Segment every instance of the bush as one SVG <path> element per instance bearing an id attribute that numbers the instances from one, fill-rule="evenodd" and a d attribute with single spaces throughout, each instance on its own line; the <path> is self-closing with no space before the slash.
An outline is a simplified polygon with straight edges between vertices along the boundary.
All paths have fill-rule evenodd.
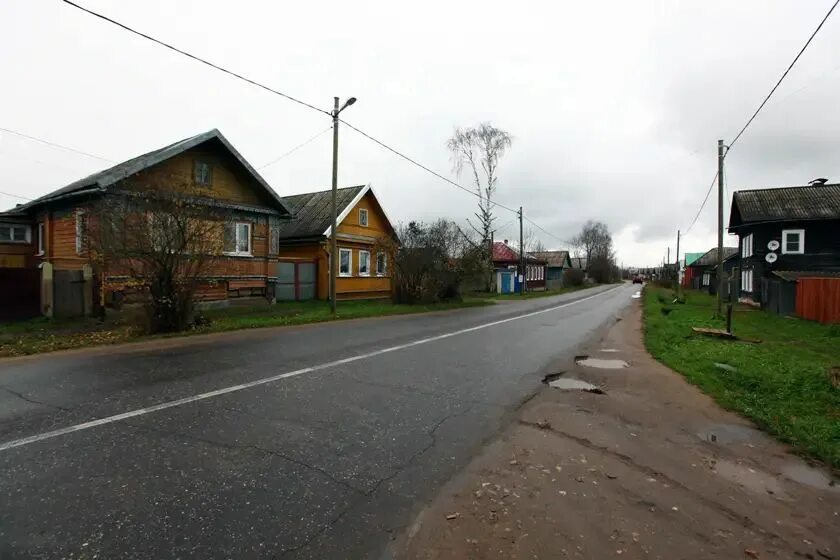
<path id="1" fill-rule="evenodd" d="M 564 271 L 564 286 L 571 287 L 577 287 L 582 286 L 584 282 L 585 274 L 583 270 L 573 268 L 569 268 Z"/>

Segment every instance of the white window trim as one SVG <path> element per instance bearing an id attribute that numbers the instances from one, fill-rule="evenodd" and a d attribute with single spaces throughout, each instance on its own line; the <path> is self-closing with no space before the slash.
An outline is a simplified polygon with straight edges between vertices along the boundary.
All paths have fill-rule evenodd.
<path id="1" fill-rule="evenodd" d="M 376 266 L 376 276 L 381 277 L 387 276 L 388 264 L 388 257 L 387 253 L 383 252 L 377 253 Z M 383 270 L 380 271 L 379 266 L 379 257 L 381 256 L 383 260 Z"/>
<path id="2" fill-rule="evenodd" d="M 702 274 L 702 286 L 706 286 L 710 285 L 710 273 L 706 272 Z"/>
<path id="3" fill-rule="evenodd" d="M 81 209 L 76 209 L 76 222 L 75 227 L 76 239 L 75 237 L 76 253 L 81 256 L 85 251 L 84 240 L 87 233 L 83 231 L 84 227 L 83 225 L 84 221 L 82 217 L 86 215 L 85 211 Z"/>
<path id="4" fill-rule="evenodd" d="M 743 238 L 742 241 L 741 254 L 742 258 L 748 258 L 753 256 L 753 234 L 751 233 Z"/>
<path id="5" fill-rule="evenodd" d="M 752 293 L 754 292 L 754 286 L 753 269 L 745 269 L 741 271 L 741 291 Z"/>
<path id="6" fill-rule="evenodd" d="M 248 251 L 240 251 L 236 250 L 232 251 L 225 251 L 224 254 L 230 256 L 237 256 L 252 257 L 252 234 L 253 230 L 251 222 L 233 222 L 234 232 L 234 249 L 238 248 L 239 244 L 239 226 L 244 225 L 248 227 Z"/>
<path id="7" fill-rule="evenodd" d="M 1 243 L 8 244 L 31 244 L 31 227 L 26 224 L 7 222 L 0 224 L 1 226 L 10 228 L 10 240 L 5 240 Z M 25 229 L 25 240 L 14 240 L 12 230 L 17 227 L 21 227 Z"/>
<path id="8" fill-rule="evenodd" d="M 353 253 L 352 249 L 346 248 L 339 248 L 339 253 L 338 274 L 341 277 L 352 277 L 353 269 Z M 341 272 L 341 255 L 346 252 L 349 256 L 348 263 L 348 272 Z"/>
<path id="9" fill-rule="evenodd" d="M 782 230 L 782 237 L 781 250 L 782 254 L 804 254 L 805 238 L 805 229 L 792 229 L 788 230 Z M 787 249 L 787 237 L 791 234 L 799 234 L 799 248 L 795 251 L 791 251 Z"/>
<path id="10" fill-rule="evenodd" d="M 44 221 L 37 224 L 37 236 L 38 238 L 37 243 L 37 247 L 38 251 L 35 256 L 43 256 L 45 253 L 45 248 L 46 246 L 44 236 L 45 238 L 45 232 L 46 230 Z"/>
<path id="11" fill-rule="evenodd" d="M 371 255 L 370 251 L 364 250 L 359 250 L 359 276 L 368 277 L 371 275 Z M 362 272 L 361 268 L 362 264 L 362 254 L 367 255 L 367 272 Z"/>
<path id="12" fill-rule="evenodd" d="M 363 208 L 359 208 L 359 225 L 363 227 L 368 227 L 369 225 L 369 213 L 367 209 Z M 362 221 L 362 217 L 364 214 L 364 222 Z"/>

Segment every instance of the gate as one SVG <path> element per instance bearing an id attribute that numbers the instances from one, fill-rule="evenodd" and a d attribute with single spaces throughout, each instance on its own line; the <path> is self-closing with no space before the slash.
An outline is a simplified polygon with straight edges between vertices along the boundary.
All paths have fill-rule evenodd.
<path id="1" fill-rule="evenodd" d="M 317 268 L 315 262 L 280 262 L 277 266 L 277 281 L 275 285 L 275 298 L 279 301 L 295 301 L 315 299 L 317 283 Z"/>
<path id="2" fill-rule="evenodd" d="M 85 287 L 85 283 L 82 270 L 54 270 L 54 277 L 53 285 L 54 293 L 54 316 L 58 318 L 61 317 L 76 317 L 85 315 L 84 293 Z"/>
<path id="3" fill-rule="evenodd" d="M 15 320 L 31 318 L 40 315 L 40 289 L 41 279 L 40 270 L 36 268 L 0 268 L 0 320 Z"/>

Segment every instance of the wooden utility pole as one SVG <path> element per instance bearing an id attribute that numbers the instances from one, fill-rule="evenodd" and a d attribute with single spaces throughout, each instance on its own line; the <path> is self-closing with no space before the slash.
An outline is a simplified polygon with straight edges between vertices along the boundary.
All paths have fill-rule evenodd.
<path id="1" fill-rule="evenodd" d="M 522 279 L 520 283 L 520 295 L 524 295 L 525 291 L 526 275 L 526 267 L 525 250 L 523 240 L 524 237 L 523 232 L 523 210 L 521 205 L 518 212 L 519 224 L 519 229 L 520 237 L 519 235 L 520 263 L 521 277 Z"/>
<path id="2" fill-rule="evenodd" d="M 676 271 L 677 293 L 679 294 L 681 287 L 681 277 L 680 254 L 680 231 L 679 229 L 677 234 L 676 251 Z"/>
<path id="3" fill-rule="evenodd" d="M 723 231 L 724 197 L 724 141 L 720 138 L 718 141 L 718 255 L 717 274 L 718 278 L 717 303 L 717 314 L 720 318 L 722 311 L 722 303 L 724 283 L 724 269 L 723 264 L 724 260 L 723 249 Z"/>

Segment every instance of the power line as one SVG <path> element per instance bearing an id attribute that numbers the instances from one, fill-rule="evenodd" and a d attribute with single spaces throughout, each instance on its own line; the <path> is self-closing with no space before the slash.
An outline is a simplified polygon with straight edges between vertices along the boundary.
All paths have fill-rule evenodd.
<path id="1" fill-rule="evenodd" d="M 840 0 L 835 1 L 824 17 L 795 57 L 791 63 L 765 98 L 757 109 L 729 145 L 729 150 L 733 147 L 760 112 L 800 58 L 824 24 L 828 18 L 840 2 Z"/>
<path id="2" fill-rule="evenodd" d="M 718 173 L 716 172 L 714 177 L 699 209 L 697 213 L 689 226 L 682 235 L 684 236 L 688 234 L 691 230 L 697 221 L 709 198 L 709 197 L 718 178 Z"/>
<path id="3" fill-rule="evenodd" d="M 15 194 L 3 191 L 0 191 L 0 194 L 29 201 L 34 199 L 31 198 Z"/>
<path id="4" fill-rule="evenodd" d="M 65 150 L 89 157 L 112 163 L 116 163 L 112 160 L 77 149 L 46 140 L 9 129 L 0 127 L 0 131 L 8 133 L 47 145 Z"/>
<path id="5" fill-rule="evenodd" d="M 266 168 L 278 162 L 299 149 L 307 145 L 328 131 L 332 130 L 332 126 L 330 126 L 310 138 L 304 142 L 300 144 L 269 162 L 257 168 L 259 170 Z"/>
<path id="6" fill-rule="evenodd" d="M 523 215 L 523 219 L 547 235 L 565 244 L 571 245 L 571 241 L 563 239 L 555 235 L 541 227 L 541 226 L 532 220 L 524 216 Z"/>
<path id="7" fill-rule="evenodd" d="M 111 18 L 75 3 L 70 0 L 60 0 L 63 2 L 82 11 L 114 25 L 133 34 L 153 42 L 164 47 L 229 75 L 306 107 L 328 115 L 332 114 L 328 111 L 324 110 L 294 97 L 284 93 L 218 65 L 205 59 L 178 48 L 168 43 L 132 28 Z"/>

